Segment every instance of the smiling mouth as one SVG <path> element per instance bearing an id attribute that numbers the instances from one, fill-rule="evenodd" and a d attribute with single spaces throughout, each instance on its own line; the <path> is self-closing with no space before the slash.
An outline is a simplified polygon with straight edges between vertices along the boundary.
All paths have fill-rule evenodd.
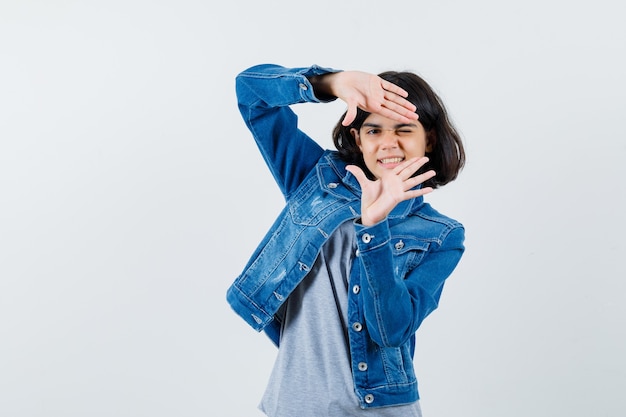
<path id="1" fill-rule="evenodd" d="M 387 158 L 379 159 L 379 163 L 384 164 L 396 164 L 401 162 L 405 159 L 401 157 L 394 157 L 392 158 Z"/>

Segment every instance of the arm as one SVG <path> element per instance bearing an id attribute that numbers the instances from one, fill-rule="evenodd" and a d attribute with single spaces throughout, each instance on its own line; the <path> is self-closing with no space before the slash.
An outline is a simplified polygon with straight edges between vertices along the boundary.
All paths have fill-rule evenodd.
<path id="1" fill-rule="evenodd" d="M 357 226 L 357 241 L 362 279 L 361 283 L 364 300 L 364 311 L 367 327 L 373 340 L 381 346 L 400 346 L 412 336 L 427 316 L 437 308 L 442 289 L 445 281 L 457 265 L 464 251 L 464 228 L 458 224 L 449 228 L 439 237 L 430 241 L 428 249 L 417 266 L 408 272 L 406 276 L 398 276 L 393 261 L 393 248 L 390 243 L 390 235 L 388 222 L 384 221 L 371 227 Z M 366 233 L 371 239 L 362 239 Z"/>
<path id="2" fill-rule="evenodd" d="M 316 97 L 312 86 L 307 78 L 327 73 L 333 70 L 316 66 L 305 68 L 287 68 L 276 65 L 266 64 L 252 67 L 239 74 L 236 78 L 236 91 L 240 113 L 253 136 L 263 157 L 283 194 L 287 197 L 294 191 L 322 155 L 323 149 L 312 139 L 298 128 L 296 115 L 289 106 L 299 103 L 314 102 L 323 102 Z M 334 100 L 333 96 L 325 101 Z"/>

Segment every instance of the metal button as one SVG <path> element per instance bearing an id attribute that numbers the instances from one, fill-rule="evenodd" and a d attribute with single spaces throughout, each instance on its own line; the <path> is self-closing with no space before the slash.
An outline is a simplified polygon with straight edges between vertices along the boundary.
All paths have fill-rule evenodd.
<path id="1" fill-rule="evenodd" d="M 368 367 L 367 363 L 363 362 L 360 362 L 358 365 L 359 372 L 360 371 L 365 371 L 369 368 Z"/>
<path id="2" fill-rule="evenodd" d="M 395 245 L 395 249 L 397 250 L 401 250 L 404 246 L 404 244 L 402 240 L 398 241 Z"/>
<path id="3" fill-rule="evenodd" d="M 369 243 L 371 241 L 372 237 L 370 234 L 366 233 L 362 235 L 362 241 L 365 243 Z"/>
<path id="4" fill-rule="evenodd" d="M 360 332 L 362 329 L 362 324 L 358 322 L 354 322 L 352 326 L 353 330 Z"/>
<path id="5" fill-rule="evenodd" d="M 368 394 L 366 395 L 365 395 L 364 399 L 367 404 L 369 404 L 373 403 L 374 399 L 374 396 L 372 394 Z"/>
<path id="6" fill-rule="evenodd" d="M 328 188 L 333 189 L 337 188 L 338 186 L 338 184 L 336 183 L 329 183 L 328 186 Z"/>
<path id="7" fill-rule="evenodd" d="M 308 88 L 306 84 L 302 83 L 299 84 L 301 85 L 299 85 L 301 89 L 306 90 L 308 90 Z"/>
<path id="8" fill-rule="evenodd" d="M 355 256 L 358 257 L 360 256 L 360 251 L 357 249 L 355 252 Z"/>
<path id="9" fill-rule="evenodd" d="M 354 294 L 358 294 L 360 291 L 360 286 L 358 285 L 354 285 L 352 289 L 352 291 Z"/>

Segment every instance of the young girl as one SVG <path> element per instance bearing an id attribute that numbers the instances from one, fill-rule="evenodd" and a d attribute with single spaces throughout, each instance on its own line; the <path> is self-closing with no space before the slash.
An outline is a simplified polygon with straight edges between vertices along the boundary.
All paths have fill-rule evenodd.
<path id="1" fill-rule="evenodd" d="M 233 309 L 257 331 L 264 331 L 279 348 L 274 368 L 259 408 L 270 417 L 420 416 L 418 388 L 413 366 L 414 336 L 423 319 L 437 307 L 443 286 L 464 252 L 464 227 L 458 222 L 439 213 L 423 200 L 423 195 L 455 179 L 466 161 L 462 143 L 437 95 L 422 78 L 410 72 L 387 72 L 377 75 L 356 71 L 340 71 L 323 67 L 291 68 L 267 64 L 250 68 L 236 76 L 236 87 L 239 109 L 287 203 L 237 279 L 228 290 L 227 299 Z M 347 103 L 347 110 L 332 132 L 336 150 L 325 150 L 298 128 L 297 117 L 290 107 L 295 104 L 328 102 L 338 98 Z"/>

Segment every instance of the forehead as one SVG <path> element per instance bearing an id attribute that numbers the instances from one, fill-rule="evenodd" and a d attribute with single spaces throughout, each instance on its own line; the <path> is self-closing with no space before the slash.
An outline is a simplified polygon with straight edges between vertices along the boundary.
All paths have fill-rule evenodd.
<path id="1" fill-rule="evenodd" d="M 397 121 L 378 114 L 372 113 L 365 119 L 362 126 L 379 127 L 389 129 L 396 129 L 402 127 L 418 127 L 422 125 L 417 121 L 409 123 L 401 123 Z"/>

